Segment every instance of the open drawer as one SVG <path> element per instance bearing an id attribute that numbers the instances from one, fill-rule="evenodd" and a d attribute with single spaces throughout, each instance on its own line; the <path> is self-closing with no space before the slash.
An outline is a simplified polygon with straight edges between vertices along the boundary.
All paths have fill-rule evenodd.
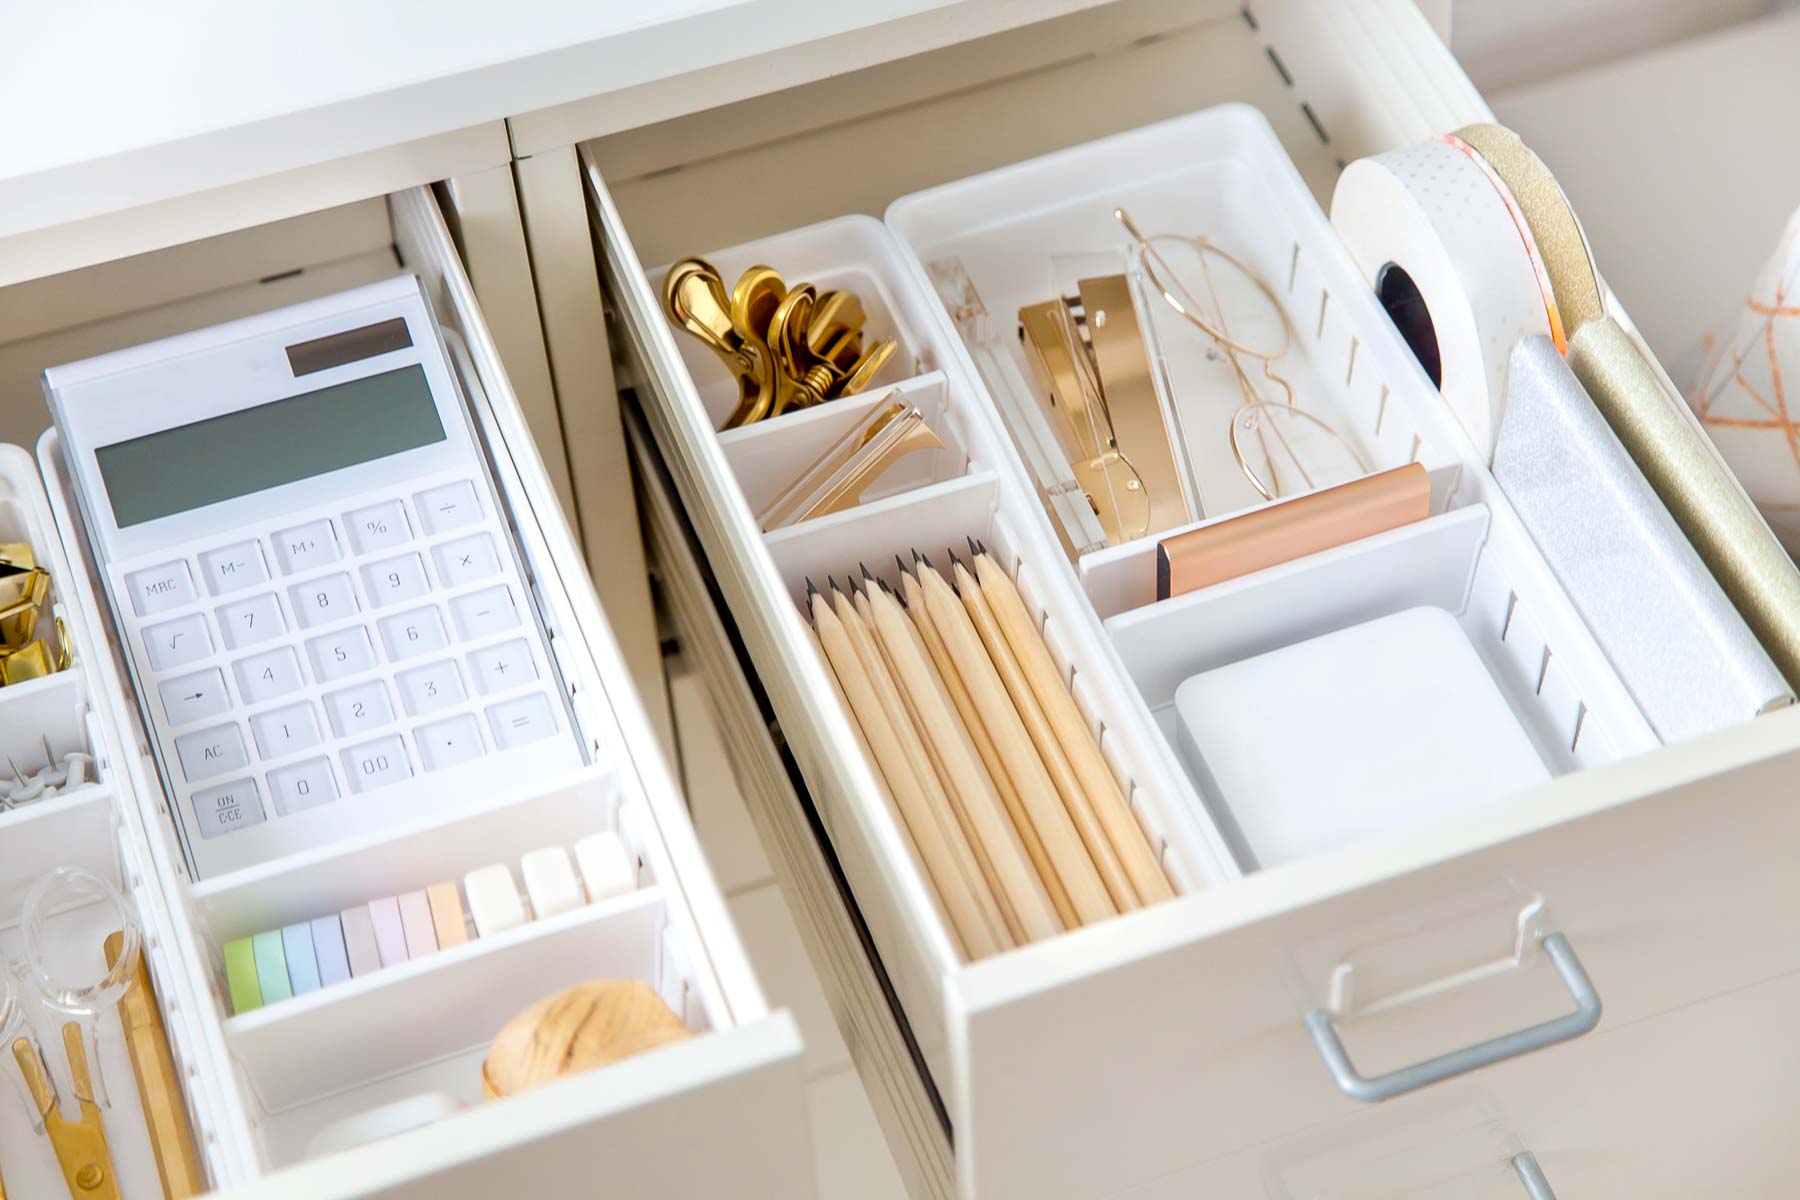
<path id="1" fill-rule="evenodd" d="M 1184 776 L 1159 721 L 1170 699 L 1152 682 L 1158 655 L 1223 636 L 1207 613 L 1139 634 L 1133 663 L 1119 615 L 1069 565 L 951 319 L 899 238 L 865 216 L 836 219 L 777 234 L 788 191 L 743 184 L 831 162 L 791 205 L 807 221 L 836 212 L 876 212 L 917 189 L 1208 105 L 1236 101 L 1259 109 L 1316 199 L 1324 202 L 1344 162 L 1488 117 L 1485 107 L 1411 4 L 1338 5 L 1295 0 L 1193 14 L 1127 46 L 957 88 L 838 124 L 724 144 L 746 115 L 810 112 L 832 97 L 799 91 L 781 104 L 708 118 L 694 162 L 644 172 L 652 130 L 582 148 L 598 243 L 648 420 L 759 689 L 767 697 L 947 1116 L 963 1196 L 1170 1195 L 1213 1190 L 1205 1163 L 1241 1164 L 1307 1130 L 1342 1122 L 1356 1141 L 1370 1102 L 1409 1106 L 1466 1086 L 1482 1092 L 1512 1145 L 1539 1147 L 1547 1175 L 1607 1185 L 1607 1162 L 1638 1135 L 1646 1094 L 1678 1110 L 1686 1084 L 1619 1069 L 1624 1039 L 1735 990 L 1794 972 L 1800 952 L 1743 922 L 1791 899 L 1779 849 L 1800 827 L 1780 782 L 1800 764 L 1800 713 L 1780 712 L 1700 740 L 1661 749 L 1502 501 L 1470 504 L 1480 482 L 1457 474 L 1438 413 L 1401 428 L 1393 462 L 1422 461 L 1461 501 L 1418 526 L 1416 557 L 1380 542 L 1327 575 L 1264 573 L 1255 594 L 1218 608 L 1225 626 L 1254 641 L 1257 611 L 1297 626 L 1340 597 L 1370 617 L 1394 610 L 1375 594 L 1407 563 L 1510 671 L 1516 711 L 1534 711 L 1550 781 L 1398 833 L 1248 873 Z M 1024 592 L 1180 898 L 972 963 L 964 962 L 891 814 L 799 612 L 806 579 L 868 567 L 892 581 L 891 555 L 915 547 L 935 554 L 971 535 L 985 540 Z M 763 533 L 769 427 L 715 433 L 732 391 L 716 360 L 671 328 L 661 309 L 659 264 L 689 253 L 709 257 L 728 278 L 753 263 L 862 294 L 874 328 L 903 342 L 887 382 L 944 394 L 945 426 L 969 469 L 804 525 Z M 1328 268 L 1307 280 L 1301 331 L 1346 379 L 1360 371 L 1377 437 L 1382 401 L 1424 382 L 1388 325 L 1328 316 L 1321 280 L 1344 278 L 1342 246 L 1308 242 Z M 1790 1154 L 1774 1142 L 1733 1181 L 1748 1185 Z M 1433 1088 L 1436 1072 L 1405 1069 L 1443 1057 L 1475 1073 Z M 1121 25 L 1153 21 L 1154 4 L 1112 9 Z M 1577 1084 L 1589 1101 L 1575 1122 L 1563 1100 Z M 1373 308 L 1333 287 L 1338 312 Z"/>
<path id="2" fill-rule="evenodd" d="M 293 223 L 256 246 L 269 255 L 288 245 L 293 265 L 276 270 L 285 294 L 263 295 L 254 284 L 195 296 L 163 296 L 169 310 L 117 311 L 118 295 L 29 283 L 60 303 L 84 293 L 106 320 L 47 330 L 3 348 L 10 366 L 40 355 L 39 366 L 408 270 L 422 279 L 443 328 L 561 660 L 573 710 L 593 762 L 536 791 L 500 792 L 479 806 L 198 882 L 188 877 L 96 586 L 55 432 L 43 434 L 36 471 L 23 451 L 6 451 L 6 496 L 33 496 L 41 516 L 29 539 L 59 556 L 52 568 L 79 668 L 0 692 L 3 737 L 24 736 L 27 713 L 55 748 L 80 735 L 100 762 L 102 783 L 0 818 L 0 950 L 13 951 L 18 894 L 37 872 L 67 857 L 126 889 L 138 913 L 207 1180 L 234 1195 L 325 1197 L 553 1194 L 593 1183 L 628 1194 L 795 1196 L 812 1190 L 798 1030 L 788 1013 L 769 1011 L 706 864 L 485 325 L 435 196 L 425 188 Z M 314 918 L 607 830 L 622 838 L 636 879 L 622 894 L 262 1007 L 235 1013 L 222 946 Z M 508 1018 L 556 990 L 594 978 L 643 979 L 697 1037 L 502 1101 L 483 1103 L 481 1067 L 491 1041 Z M 121 1101 L 105 1114 L 127 1198 L 153 1195 L 157 1179 L 132 1106 Z M 4 1169 L 15 1195 L 31 1195 L 37 1157 L 56 1170 L 48 1144 L 8 1125 Z M 435 1120 L 379 1141 L 344 1124 L 419 1096 Z M 202 243 L 158 253 L 158 268 L 187 266 L 187 286 L 245 266 Z M 131 1098 L 131 1071 L 106 1026 L 100 1048 L 113 1095 Z M 152 291 L 169 285 L 109 264 Z"/>

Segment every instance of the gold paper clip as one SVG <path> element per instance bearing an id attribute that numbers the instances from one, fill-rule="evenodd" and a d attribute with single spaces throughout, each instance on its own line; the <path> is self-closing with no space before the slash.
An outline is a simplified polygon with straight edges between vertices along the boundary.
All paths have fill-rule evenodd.
<path id="1" fill-rule="evenodd" d="M 119 1200 L 120 1195 L 99 1108 L 93 1098 L 94 1090 L 79 1024 L 71 1021 L 62 1027 L 63 1041 L 80 1109 L 80 1120 L 71 1122 L 62 1115 L 54 1085 L 35 1040 L 22 1036 L 15 1039 L 11 1048 L 36 1110 L 36 1119 L 51 1141 L 72 1200 Z"/>
<path id="2" fill-rule="evenodd" d="M 894 401 L 878 406 L 830 446 L 758 515 L 759 524 L 764 532 L 859 505 L 862 493 L 900 458 L 916 450 L 943 449 L 943 443 L 925 421 L 921 410 L 902 401 Z"/>

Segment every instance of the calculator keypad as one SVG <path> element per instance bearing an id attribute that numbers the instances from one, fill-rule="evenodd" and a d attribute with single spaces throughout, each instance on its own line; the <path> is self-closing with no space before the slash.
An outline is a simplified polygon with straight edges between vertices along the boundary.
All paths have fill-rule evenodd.
<path id="1" fill-rule="evenodd" d="M 175 615 L 143 624 L 139 633 L 178 772 L 188 786 L 201 837 L 212 838 L 451 767 L 558 733 L 560 718 L 544 683 L 543 651 L 522 635 L 521 588 L 490 525 L 473 482 L 456 481 L 250 537 L 242 533 L 181 559 L 125 574 L 123 584 L 138 617 Z"/>

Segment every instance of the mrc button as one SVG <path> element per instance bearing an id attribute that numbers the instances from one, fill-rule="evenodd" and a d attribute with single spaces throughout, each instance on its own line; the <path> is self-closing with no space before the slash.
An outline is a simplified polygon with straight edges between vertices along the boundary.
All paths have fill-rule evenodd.
<path id="1" fill-rule="evenodd" d="M 146 616 L 183 606 L 192 600 L 195 594 L 192 578 L 184 559 L 139 570 L 126 575 L 126 585 L 135 613 L 139 616 Z"/>

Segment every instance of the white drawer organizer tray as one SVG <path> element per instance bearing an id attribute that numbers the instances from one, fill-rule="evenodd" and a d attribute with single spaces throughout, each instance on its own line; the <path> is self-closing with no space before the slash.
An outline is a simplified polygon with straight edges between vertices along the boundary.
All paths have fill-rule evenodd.
<path id="1" fill-rule="evenodd" d="M 421 276 L 441 319 L 545 619 L 593 763 L 536 792 L 496 790 L 486 804 L 193 883 L 187 876 L 116 649 L 103 635 L 91 562 L 72 572 L 57 549 L 84 545 L 54 430 L 38 446 L 50 507 L 24 452 L 8 447 L 0 461 L 0 538 L 11 534 L 22 510 L 30 540 L 49 555 L 81 669 L 0 691 L 1 738 L 41 757 L 34 721 L 55 746 L 85 740 L 104 764 L 104 783 L 0 817 L 0 950 L 14 951 L 18 894 L 41 868 L 72 860 L 124 884 L 147 927 L 146 944 L 207 1167 L 216 1185 L 286 1196 L 553 1194 L 587 1183 L 600 1169 L 620 1193 L 806 1195 L 810 1177 L 797 1033 L 788 1014 L 767 1011 L 657 747 L 431 194 L 423 188 L 388 198 L 400 264 Z M 220 947 L 227 941 L 428 884 L 608 828 L 619 832 L 638 864 L 634 892 L 240 1015 L 230 1014 Z M 481 1102 L 480 1063 L 494 1034 L 510 1016 L 554 990 L 592 978 L 644 978 L 701 1037 L 494 1105 Z M 311 1139 L 335 1121 L 427 1091 L 450 1093 L 468 1109 L 399 1138 L 309 1159 Z M 106 1117 L 127 1198 L 151 1195 L 156 1185 L 121 1044 L 101 1040 L 116 1106 Z M 55 1194 L 31 1186 L 33 1169 L 55 1170 L 47 1142 L 13 1126 L 13 1105 L 0 1106 L 8 1182 L 19 1196 Z"/>
<path id="2" fill-rule="evenodd" d="M 1169 1195 L 1208 1191 L 1205 1169 L 1299 1137 L 1358 1139 L 1373 1101 L 1393 1094 L 1396 1111 L 1464 1086 L 1479 1087 L 1508 1144 L 1543 1148 L 1574 1191 L 1615 1178 L 1644 1130 L 1641 1075 L 1585 1070 L 1623 1027 L 1794 969 L 1800 949 L 1722 930 L 1757 892 L 1739 868 L 1779 871 L 1770 831 L 1800 829 L 1774 789 L 1800 717 L 1780 713 L 1699 742 L 1663 750 L 1360 277 L 1259 113 L 1226 106 L 912 196 L 888 211 L 890 233 L 866 218 L 845 218 L 714 253 L 702 252 L 728 280 L 752 263 L 874 297 L 871 335 L 898 333 L 903 350 L 883 381 L 943 378 L 943 432 L 969 460 L 967 471 L 765 536 L 752 519 L 783 439 L 824 411 L 715 435 L 731 387 L 711 354 L 669 327 L 590 146 L 583 155 L 607 268 L 644 371 L 652 422 L 724 597 L 947 1113 L 962 1196 Z M 983 370 L 934 293 L 926 262 L 960 258 L 998 334 L 1009 335 L 1018 304 L 1055 295 L 1048 256 L 1121 248 L 1112 206 L 1125 203 L 1145 230 L 1213 233 L 1275 283 L 1296 325 L 1303 368 L 1377 469 L 1419 460 L 1432 472 L 1433 516 L 1418 524 L 1163 603 L 1153 603 L 1153 539 L 1067 560 L 983 386 Z M 1019 581 L 1181 898 L 970 965 L 957 960 L 926 885 L 886 808 L 796 606 L 806 582 L 867 567 L 893 582 L 893 554 L 955 546 L 982 537 Z M 1199 670 L 1424 603 L 1455 615 L 1554 780 L 1496 802 L 1422 815 L 1418 827 L 1246 875 L 1168 736 L 1174 685 Z M 1673 1080 L 1655 1091 L 1676 1131 L 1684 1097 Z M 1409 1098 L 1452 1066 L 1477 1066 L 1478 1074 Z M 1562 1097 L 1573 1089 L 1592 1103 L 1572 1124 Z M 789 473 L 807 461 L 796 435 Z M 1670 971 L 1693 955 L 1708 969 Z"/>

